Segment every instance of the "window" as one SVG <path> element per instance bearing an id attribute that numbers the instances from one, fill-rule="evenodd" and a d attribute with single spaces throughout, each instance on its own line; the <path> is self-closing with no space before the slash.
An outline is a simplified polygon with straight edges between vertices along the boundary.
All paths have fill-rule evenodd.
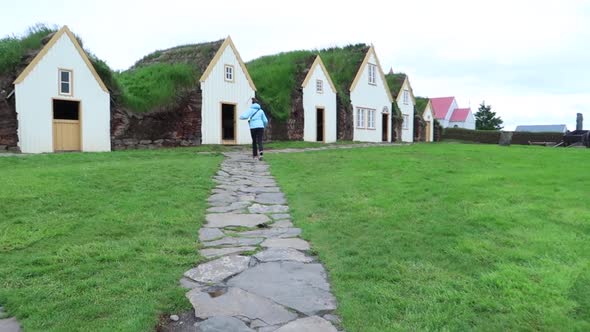
<path id="1" fill-rule="evenodd" d="M 403 116 L 403 129 L 409 129 L 409 116 L 405 114 Z"/>
<path id="2" fill-rule="evenodd" d="M 368 76 L 369 76 L 368 80 L 369 84 L 376 85 L 376 65 L 372 64 L 368 64 Z"/>
<path id="3" fill-rule="evenodd" d="M 375 129 L 375 110 L 373 109 L 368 109 L 367 112 L 367 127 L 370 129 Z"/>
<path id="4" fill-rule="evenodd" d="M 357 108 L 357 128 L 365 128 L 365 109 L 363 108 Z"/>
<path id="5" fill-rule="evenodd" d="M 234 82 L 234 67 L 231 65 L 225 65 L 224 68 L 224 75 L 225 81 L 232 82 Z"/>
<path id="6" fill-rule="evenodd" d="M 64 95 L 72 95 L 72 72 L 71 70 L 67 70 L 59 69 L 58 76 L 59 74 L 59 94 Z"/>
<path id="7" fill-rule="evenodd" d="M 403 93 L 403 102 L 404 104 L 408 104 L 409 102 L 409 92 L 406 88 Z"/>
<path id="8" fill-rule="evenodd" d="M 316 92 L 321 94 L 322 92 L 323 94 L 323 81 L 318 79 L 317 81 L 316 79 Z"/>

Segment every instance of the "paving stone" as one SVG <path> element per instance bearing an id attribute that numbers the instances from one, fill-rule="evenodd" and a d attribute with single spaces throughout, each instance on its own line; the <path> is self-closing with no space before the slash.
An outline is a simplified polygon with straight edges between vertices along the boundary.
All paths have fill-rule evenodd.
<path id="1" fill-rule="evenodd" d="M 182 288 L 189 289 L 202 289 L 208 286 L 206 286 L 188 278 L 184 277 L 180 279 L 179 282 Z"/>
<path id="2" fill-rule="evenodd" d="M 276 238 L 290 238 L 299 236 L 301 233 L 301 229 L 297 228 L 272 228 L 268 229 L 263 229 L 251 231 L 242 232 L 235 234 L 242 237 L 253 237 Z"/>
<path id="3" fill-rule="evenodd" d="M 198 324 L 195 331 L 198 332 L 255 332 L 254 330 L 247 327 L 245 323 L 238 319 L 233 317 L 221 316 L 215 316 L 217 317 L 212 317 Z"/>
<path id="4" fill-rule="evenodd" d="M 274 331 L 277 332 L 299 332 L 303 331 L 308 332 L 337 332 L 337 330 L 329 321 L 317 316 L 309 317 L 298 319 L 287 324 Z"/>
<path id="5" fill-rule="evenodd" d="M 270 217 L 274 220 L 280 220 L 287 219 L 291 219 L 291 215 L 289 214 L 274 214 Z"/>
<path id="6" fill-rule="evenodd" d="M 239 197 L 239 201 L 242 202 L 247 202 L 248 204 L 247 206 L 251 204 L 255 199 L 257 197 L 254 195 L 240 195 Z"/>
<path id="7" fill-rule="evenodd" d="M 341 324 L 341 320 L 338 316 L 331 314 L 327 314 L 322 317 L 327 320 L 336 325 L 340 325 Z"/>
<path id="8" fill-rule="evenodd" d="M 199 231 L 199 240 L 202 241 L 209 241 L 221 238 L 225 236 L 223 232 L 217 228 L 210 228 L 202 227 Z"/>
<path id="9" fill-rule="evenodd" d="M 262 247 L 275 248 L 291 248 L 299 250 L 309 250 L 310 246 L 308 242 L 299 238 L 295 238 L 281 239 L 272 238 L 264 241 L 261 245 Z"/>
<path id="10" fill-rule="evenodd" d="M 230 246 L 248 246 L 257 245 L 264 241 L 264 238 L 251 238 L 229 237 L 224 238 L 210 242 L 204 242 L 203 245 L 205 247 Z"/>
<path id="11" fill-rule="evenodd" d="M 283 193 L 263 193 L 256 195 L 255 202 L 262 204 L 286 204 L 287 202 L 285 197 Z"/>
<path id="12" fill-rule="evenodd" d="M 289 210 L 288 206 L 282 205 L 266 205 L 254 204 L 248 208 L 249 212 L 252 213 L 259 213 L 263 214 L 274 213 L 281 213 L 286 212 Z"/>
<path id="13" fill-rule="evenodd" d="M 3 332 L 20 332 L 21 328 L 19 322 L 15 319 L 17 318 L 11 317 L 13 318 L 4 319 L 0 319 L 0 331 Z"/>
<path id="14" fill-rule="evenodd" d="M 211 207 L 207 209 L 207 212 L 212 213 L 225 213 L 234 212 L 242 210 L 251 205 L 251 202 L 239 201 L 238 202 L 234 202 L 229 205 L 221 206 L 217 206 Z"/>
<path id="15" fill-rule="evenodd" d="M 298 262 L 307 263 L 311 262 L 313 259 L 307 256 L 301 252 L 297 250 L 290 248 L 272 248 L 259 252 L 253 256 L 261 262 L 287 261 L 294 261 Z"/>
<path id="16" fill-rule="evenodd" d="M 269 226 L 272 228 L 290 228 L 294 226 L 292 222 L 288 220 L 282 220 L 273 223 Z"/>
<path id="17" fill-rule="evenodd" d="M 330 288 L 326 278 L 325 270 L 321 264 L 292 262 L 270 262 L 257 265 L 228 280 L 227 285 L 233 287 L 237 287 L 244 290 L 272 300 L 275 302 L 308 315 L 314 315 L 319 313 L 336 309 L 336 300 L 330 292 Z M 266 323 L 275 324 L 263 319 Z"/>
<path id="18" fill-rule="evenodd" d="M 222 227 L 232 226 L 255 227 L 255 226 L 269 222 L 270 220 L 267 216 L 260 214 L 244 214 L 225 213 L 221 214 L 210 214 L 206 215 L 206 219 L 207 223 L 204 227 L 224 228 Z"/>
<path id="19" fill-rule="evenodd" d="M 230 287 L 225 294 L 211 294 L 194 290 L 186 294 L 195 309 L 196 318 L 205 319 L 216 316 L 244 316 L 252 320 L 259 319 L 271 325 L 282 324 L 297 318 L 296 314 L 277 304 L 263 297 L 259 296 L 238 288 Z"/>
<path id="20" fill-rule="evenodd" d="M 279 193 L 280 189 L 279 188 L 275 186 L 271 187 L 253 186 L 251 187 L 241 187 L 240 186 L 239 191 L 246 193 L 252 193 L 256 194 L 263 193 Z"/>
<path id="21" fill-rule="evenodd" d="M 264 322 L 258 319 L 254 319 L 256 320 L 251 321 L 250 326 L 251 328 L 255 329 L 263 327 L 267 327 L 269 325 Z"/>
<path id="22" fill-rule="evenodd" d="M 195 268 L 185 272 L 184 276 L 198 282 L 205 283 L 216 283 L 241 272 L 248 268 L 251 257 L 235 255 L 227 256 L 208 262 L 201 264 Z"/>
<path id="23" fill-rule="evenodd" d="M 248 246 L 244 246 L 242 247 L 217 248 L 200 249 L 199 252 L 203 257 L 208 258 L 212 258 L 229 255 L 233 254 L 244 253 L 242 252 L 252 251 L 256 250 L 256 247 Z"/>

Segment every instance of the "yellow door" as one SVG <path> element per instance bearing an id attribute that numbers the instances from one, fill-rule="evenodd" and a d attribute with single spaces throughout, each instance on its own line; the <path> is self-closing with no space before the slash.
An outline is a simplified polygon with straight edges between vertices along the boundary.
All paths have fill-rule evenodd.
<path id="1" fill-rule="evenodd" d="M 81 151 L 80 120 L 73 120 L 53 119 L 53 129 L 54 151 Z"/>
<path id="2" fill-rule="evenodd" d="M 431 129 L 431 123 L 429 122 L 426 123 L 425 138 L 425 142 L 429 142 L 431 141 L 430 137 Z"/>

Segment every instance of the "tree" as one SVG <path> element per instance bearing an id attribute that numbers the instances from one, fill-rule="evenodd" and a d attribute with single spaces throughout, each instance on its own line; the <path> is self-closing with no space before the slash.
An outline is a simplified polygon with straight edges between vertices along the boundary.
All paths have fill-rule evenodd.
<path id="1" fill-rule="evenodd" d="M 482 101 L 478 110 L 475 114 L 476 122 L 476 130 L 499 130 L 503 128 L 503 120 L 498 115 L 497 117 L 495 112 L 491 111 L 491 105 L 485 105 L 485 101 Z"/>

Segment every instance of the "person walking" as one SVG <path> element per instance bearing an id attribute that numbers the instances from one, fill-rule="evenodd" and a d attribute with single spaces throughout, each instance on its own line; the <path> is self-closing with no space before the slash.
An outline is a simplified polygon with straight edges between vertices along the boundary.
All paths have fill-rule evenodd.
<path id="1" fill-rule="evenodd" d="M 250 128 L 252 140 L 252 150 L 254 159 L 262 160 L 263 156 L 263 142 L 264 128 L 268 125 L 268 120 L 257 99 L 252 97 L 252 104 L 249 109 L 240 115 L 240 120 L 248 120 Z"/>

